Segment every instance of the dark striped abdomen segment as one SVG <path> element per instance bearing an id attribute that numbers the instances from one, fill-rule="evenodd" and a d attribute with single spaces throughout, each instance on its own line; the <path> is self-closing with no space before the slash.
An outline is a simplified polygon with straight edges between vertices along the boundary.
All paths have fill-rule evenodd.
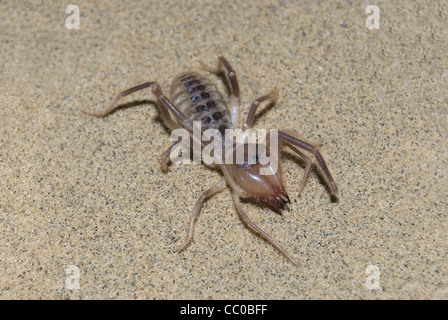
<path id="1" fill-rule="evenodd" d="M 226 105 L 216 87 L 206 79 L 194 73 L 185 73 L 177 78 L 173 83 L 171 90 L 171 97 L 174 104 L 192 121 L 201 121 L 201 126 L 203 130 L 211 128 L 218 129 L 224 137 L 225 129 L 231 128 L 230 117 Z"/>

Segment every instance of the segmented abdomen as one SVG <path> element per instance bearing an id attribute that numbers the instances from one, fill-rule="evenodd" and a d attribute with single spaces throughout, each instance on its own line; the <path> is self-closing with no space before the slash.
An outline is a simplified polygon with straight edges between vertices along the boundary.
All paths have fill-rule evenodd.
<path id="1" fill-rule="evenodd" d="M 192 121 L 201 121 L 201 126 L 202 130 L 213 128 L 219 130 L 224 138 L 225 129 L 231 128 L 230 117 L 225 103 L 222 96 L 217 90 L 218 89 L 206 79 L 194 73 L 185 73 L 178 77 L 173 83 L 171 89 L 171 97 L 174 104 Z"/>

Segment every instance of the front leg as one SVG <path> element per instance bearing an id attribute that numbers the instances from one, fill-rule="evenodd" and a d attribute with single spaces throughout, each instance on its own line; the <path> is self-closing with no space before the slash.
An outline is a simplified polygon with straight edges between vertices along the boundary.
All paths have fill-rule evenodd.
<path id="1" fill-rule="evenodd" d="M 197 202 L 194 209 L 192 215 L 191 213 L 187 237 L 183 244 L 178 248 L 179 252 L 185 249 L 191 241 L 193 237 L 194 225 L 196 220 L 198 216 L 202 205 L 205 199 L 210 196 L 214 194 L 223 190 L 226 186 L 226 180 L 222 177 L 213 187 L 202 193 Z"/>
<path id="2" fill-rule="evenodd" d="M 234 203 L 240 216 L 244 223 L 250 230 L 258 235 L 270 243 L 281 253 L 291 262 L 296 266 L 299 266 L 298 262 L 294 258 L 274 239 L 254 223 L 251 221 L 243 209 L 240 200 L 239 195 L 235 192 L 233 192 L 233 197 Z"/>
<path id="3" fill-rule="evenodd" d="M 328 168 L 324 159 L 319 150 L 319 145 L 314 145 L 302 139 L 295 137 L 295 133 L 289 130 L 287 131 L 278 131 L 278 135 L 279 139 L 283 140 L 288 144 L 290 144 L 296 147 L 307 151 L 311 153 L 315 156 L 316 160 L 323 172 L 329 184 L 332 195 L 337 195 L 339 191 L 337 186 Z"/>
<path id="4" fill-rule="evenodd" d="M 253 101 L 246 120 L 244 124 L 243 125 L 243 130 L 245 130 L 252 127 L 255 116 L 256 111 L 261 103 L 265 101 L 269 101 L 273 104 L 277 103 L 278 97 L 278 90 L 274 89 L 272 92 Z"/>
<path id="5" fill-rule="evenodd" d="M 170 146 L 160 157 L 159 160 L 159 164 L 160 162 L 162 172 L 167 172 L 168 170 L 168 163 L 170 160 L 170 156 L 172 151 L 185 140 L 184 139 L 183 137 L 179 137 L 178 141 L 177 141 Z"/>
<path id="6" fill-rule="evenodd" d="M 283 143 L 300 157 L 305 163 L 306 164 L 304 173 L 299 185 L 298 192 L 302 193 L 310 173 L 313 166 L 313 162 L 304 154 L 296 148 L 291 144 L 287 143 Z"/>

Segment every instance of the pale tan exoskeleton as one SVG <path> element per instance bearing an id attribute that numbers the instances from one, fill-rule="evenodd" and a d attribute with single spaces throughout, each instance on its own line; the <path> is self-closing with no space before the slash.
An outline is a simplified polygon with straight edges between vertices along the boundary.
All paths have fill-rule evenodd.
<path id="1" fill-rule="evenodd" d="M 172 130 L 181 127 L 185 129 L 192 135 L 193 131 L 193 121 L 200 121 L 204 129 L 216 129 L 224 135 L 227 129 L 238 128 L 239 104 L 239 87 L 235 71 L 224 57 L 218 57 L 218 68 L 208 70 L 217 74 L 225 72 L 230 83 L 231 92 L 228 106 L 223 100 L 222 96 L 211 82 L 195 73 L 189 72 L 182 74 L 174 80 L 171 92 L 171 100 L 164 95 L 159 85 L 155 82 L 148 82 L 121 92 L 104 111 L 97 113 L 83 111 L 87 114 L 99 117 L 104 117 L 118 108 L 117 103 L 119 99 L 132 93 L 150 87 L 157 100 L 159 109 L 166 125 Z M 243 209 L 240 198 L 251 198 L 279 209 L 283 209 L 284 204 L 290 201 L 283 185 L 281 168 L 275 169 L 271 167 L 271 162 L 264 164 L 258 161 L 258 154 L 255 163 L 230 164 L 226 163 L 217 164 L 224 176 L 209 189 L 201 194 L 191 215 L 187 237 L 184 243 L 180 246 L 179 251 L 185 249 L 192 239 L 195 221 L 199 214 L 201 206 L 205 199 L 229 186 L 232 191 L 234 203 L 241 218 L 248 228 L 269 242 L 295 265 L 298 265 L 297 261 L 293 258 L 271 237 L 250 220 Z M 288 147 L 306 163 L 305 170 L 299 186 L 299 193 L 303 190 L 306 181 L 314 163 L 298 149 L 306 151 L 314 156 L 329 185 L 330 190 L 333 195 L 338 194 L 338 189 L 319 150 L 319 145 L 307 142 L 294 132 L 290 130 L 278 130 L 278 137 L 280 148 Z M 242 126 L 243 131 L 252 127 L 256 111 L 260 104 L 265 101 L 275 103 L 279 94 L 274 90 L 269 94 L 253 101 L 246 120 Z M 179 139 L 167 151 L 162 154 L 160 161 L 162 170 L 166 171 L 172 150 L 181 143 L 183 139 Z M 272 174 L 260 175 L 260 169 L 271 170 Z M 232 149 L 234 153 L 242 145 L 233 144 Z M 268 155 L 270 149 L 268 136 L 266 147 Z"/>

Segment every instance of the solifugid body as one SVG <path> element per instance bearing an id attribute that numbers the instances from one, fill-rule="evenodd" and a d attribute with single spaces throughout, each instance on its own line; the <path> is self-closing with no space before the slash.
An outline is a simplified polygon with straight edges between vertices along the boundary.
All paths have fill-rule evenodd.
<path id="1" fill-rule="evenodd" d="M 195 123 L 200 123 L 201 132 L 211 131 L 223 137 L 220 143 L 222 148 L 213 153 L 216 161 L 214 165 L 220 169 L 223 175 L 211 188 L 201 194 L 191 214 L 186 241 L 179 247 L 179 251 L 186 248 L 192 239 L 195 221 L 199 214 L 202 204 L 206 198 L 228 187 L 231 189 L 236 209 L 247 227 L 270 243 L 295 265 L 299 265 L 297 261 L 284 250 L 280 244 L 251 221 L 243 209 L 240 198 L 251 198 L 261 203 L 265 203 L 276 209 L 282 209 L 290 200 L 283 184 L 281 167 L 279 165 L 280 153 L 272 152 L 274 143 L 281 150 L 286 147 L 293 151 L 306 164 L 304 173 L 299 186 L 299 192 L 302 192 L 314 162 L 301 151 L 306 151 L 312 155 L 327 181 L 332 194 L 336 195 L 339 191 L 319 150 L 320 145 L 307 142 L 292 130 L 275 130 L 275 137 L 270 131 L 263 142 L 239 141 L 235 139 L 225 139 L 229 129 L 240 129 L 244 132 L 252 128 L 256 112 L 260 104 L 265 101 L 276 102 L 278 95 L 276 90 L 253 101 L 246 119 L 240 128 L 238 124 L 240 93 L 236 73 L 224 57 L 218 57 L 218 68 L 207 70 L 217 74 L 225 73 L 229 82 L 231 91 L 228 104 L 224 100 L 223 96 L 209 80 L 193 72 L 183 73 L 173 81 L 170 98 L 166 97 L 157 82 L 148 82 L 121 92 L 104 111 L 98 113 L 84 112 L 94 116 L 103 117 L 115 110 L 119 99 L 132 93 L 149 87 L 157 100 L 157 105 L 166 126 L 172 130 L 183 128 L 187 133 L 167 149 L 160 157 L 161 169 L 166 172 L 172 151 L 189 141 L 192 148 L 195 144 L 203 150 L 209 144 L 200 140 L 194 135 Z"/>

